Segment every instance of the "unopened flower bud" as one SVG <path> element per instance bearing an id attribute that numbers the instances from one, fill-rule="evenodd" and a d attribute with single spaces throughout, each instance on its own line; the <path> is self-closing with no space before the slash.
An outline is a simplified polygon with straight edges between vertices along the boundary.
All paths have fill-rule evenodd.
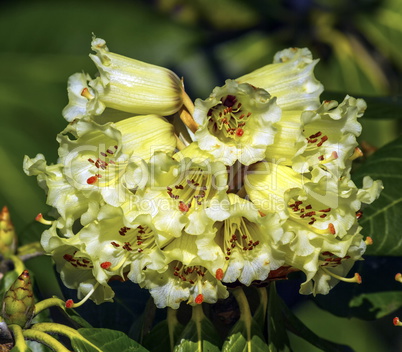
<path id="1" fill-rule="evenodd" d="M 146 63 L 113 53 L 109 52 L 105 40 L 98 38 L 94 38 L 92 42 L 92 48 L 96 53 L 96 55 L 89 55 L 99 69 L 100 77 L 89 83 L 95 93 L 95 97 L 88 96 L 89 101 L 94 99 L 98 99 L 107 107 L 127 112 L 138 114 L 156 114 L 165 116 L 173 114 L 179 110 L 183 103 L 183 94 L 182 83 L 176 74 L 166 68 Z"/>
<path id="2" fill-rule="evenodd" d="M 15 252 L 16 246 L 17 237 L 16 236 L 15 229 L 11 221 L 9 212 L 7 207 L 5 205 L 0 213 L 0 254 L 7 257 Z"/>
<path id="3" fill-rule="evenodd" d="M 23 272 L 11 286 L 4 296 L 1 314 L 7 324 L 17 324 L 23 328 L 29 325 L 30 322 L 34 315 L 34 297 L 30 277 L 28 270 L 24 270 Z"/>

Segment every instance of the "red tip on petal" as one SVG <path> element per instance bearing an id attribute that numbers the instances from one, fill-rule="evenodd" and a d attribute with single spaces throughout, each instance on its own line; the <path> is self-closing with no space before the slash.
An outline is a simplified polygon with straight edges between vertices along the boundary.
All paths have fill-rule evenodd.
<path id="1" fill-rule="evenodd" d="M 40 213 L 35 217 L 35 221 L 36 221 L 40 222 L 43 218 L 43 217 L 42 213 Z"/>
<path id="2" fill-rule="evenodd" d="M 72 308 L 73 304 L 74 306 L 74 301 L 72 299 L 68 299 L 65 303 L 65 307 L 68 308 Z"/>
<path id="3" fill-rule="evenodd" d="M 220 268 L 219 267 L 216 271 L 216 272 L 215 276 L 217 280 L 221 281 L 223 279 L 224 273 L 222 269 Z"/>
<path id="4" fill-rule="evenodd" d="M 111 262 L 104 262 L 100 264 L 100 265 L 102 269 L 109 269 L 112 264 Z"/>
<path id="5" fill-rule="evenodd" d="M 399 317 L 395 317 L 394 319 L 393 317 L 393 322 L 394 326 L 402 326 L 402 324 L 399 319 Z"/>
<path id="6" fill-rule="evenodd" d="M 200 304 L 204 301 L 204 296 L 202 294 L 198 294 L 196 298 L 195 299 L 195 303 Z"/>
<path id="7" fill-rule="evenodd" d="M 373 243 L 373 241 L 371 237 L 366 237 L 365 241 L 366 245 L 372 245 Z"/>
<path id="8" fill-rule="evenodd" d="M 397 273 L 395 276 L 395 280 L 402 283 L 402 274 L 401 273 Z"/>
<path id="9" fill-rule="evenodd" d="M 82 94 L 80 95 L 85 97 L 88 93 L 88 88 L 84 88 L 81 93 Z"/>
<path id="10" fill-rule="evenodd" d="M 355 278 L 357 283 L 360 284 L 362 283 L 362 279 L 360 274 L 356 273 L 355 274 Z"/>

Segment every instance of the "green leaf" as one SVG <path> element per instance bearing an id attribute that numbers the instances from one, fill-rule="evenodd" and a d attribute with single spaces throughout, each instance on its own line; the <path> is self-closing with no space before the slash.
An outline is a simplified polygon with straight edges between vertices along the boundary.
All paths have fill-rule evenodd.
<path id="1" fill-rule="evenodd" d="M 286 351 L 290 352 L 292 351 L 286 329 L 285 324 L 284 316 L 282 312 L 282 308 L 281 304 L 284 304 L 278 294 L 277 294 L 275 282 L 272 282 L 269 287 L 268 304 L 268 313 L 267 317 L 268 321 L 268 342 L 270 351 L 277 352 Z"/>
<path id="2" fill-rule="evenodd" d="M 108 329 L 96 329 L 82 328 L 77 331 L 92 344 L 89 344 L 82 339 L 74 338 L 70 339 L 75 352 L 108 352 L 112 351 L 127 352 L 146 352 L 146 349 L 138 343 L 130 338 L 122 332 Z"/>
<path id="3" fill-rule="evenodd" d="M 349 307 L 358 307 L 363 308 L 366 313 L 368 319 L 378 319 L 387 315 L 402 307 L 402 291 L 389 291 L 387 292 L 381 292 L 362 294 L 358 296 L 353 298 L 349 303 Z"/>
<path id="4" fill-rule="evenodd" d="M 366 254 L 371 255 L 398 256 L 402 256 L 402 238 L 400 235 L 400 215 L 402 212 L 402 136 L 377 151 L 354 173 L 353 178 L 357 185 L 361 186 L 363 177 L 367 175 L 371 176 L 374 180 L 379 179 L 383 182 L 384 188 L 379 198 L 370 205 L 363 209 L 363 218 L 360 220 L 360 224 L 363 228 L 362 234 L 372 237 L 374 244 L 368 247 Z"/>
<path id="5" fill-rule="evenodd" d="M 3 277 L 0 281 L 0 296 L 2 299 L 5 293 L 15 281 L 18 277 L 20 273 L 17 274 L 17 272 L 13 270 L 5 273 Z"/>
<path id="6" fill-rule="evenodd" d="M 169 329 L 168 322 L 165 320 L 156 325 L 149 334 L 144 337 L 143 344 L 149 351 L 154 352 L 162 352 L 166 351 L 166 346 L 170 345 L 169 333 Z M 182 325 L 180 330 L 178 325 L 174 330 L 174 336 L 176 341 L 181 334 L 183 327 Z"/>
<path id="7" fill-rule="evenodd" d="M 251 292 L 240 287 L 238 287 L 231 291 L 236 300 L 240 311 L 240 318 L 233 327 L 227 336 L 222 348 L 222 352 L 251 352 L 268 351 L 268 345 L 266 344 L 263 332 L 264 324 L 258 323 L 256 321 L 251 314 L 248 296 L 246 296 L 245 291 Z M 261 298 L 263 296 L 260 291 Z M 266 296 L 265 298 L 265 304 L 266 302 Z"/>
<path id="8" fill-rule="evenodd" d="M 173 332 L 173 338 L 174 342 L 178 341 L 183 331 L 184 327 L 183 325 L 177 322 L 172 326 L 166 319 L 156 325 L 149 334 L 144 337 L 143 341 L 143 345 L 151 352 L 165 352 L 167 347 L 165 346 L 170 346 L 169 329 L 169 325 Z"/>
<path id="9" fill-rule="evenodd" d="M 268 347 L 264 340 L 263 334 L 261 330 L 261 326 L 257 324 L 253 319 L 251 322 L 250 331 L 249 335 L 247 331 L 249 323 L 244 319 L 240 318 L 238 322 L 234 326 L 227 338 L 222 348 L 222 352 L 264 352 L 268 351 Z M 248 339 L 248 335 L 250 336 Z"/>
<path id="10" fill-rule="evenodd" d="M 221 343 L 220 338 L 217 333 L 215 328 L 209 319 L 207 319 L 202 310 L 202 305 L 193 307 L 192 317 L 190 321 L 184 329 L 174 349 L 174 352 L 188 352 L 192 351 L 201 352 L 219 352 Z"/>
<path id="11" fill-rule="evenodd" d="M 288 330 L 307 341 L 314 346 L 321 349 L 326 352 L 333 352 L 350 351 L 351 349 L 347 346 L 338 344 L 319 337 L 298 319 L 276 292 L 274 284 L 271 284 L 269 295 L 269 299 L 273 307 L 271 309 L 276 316 L 272 318 L 272 322 L 276 323 L 277 329 L 269 331 L 274 334 L 277 333 L 283 336 L 284 332 L 284 328 L 277 323 L 283 321 Z M 277 344 L 272 351 L 291 351 L 290 346 L 286 346 L 282 343 L 278 346 L 284 348 L 279 350 Z M 271 335 L 271 340 L 273 337 L 276 341 L 280 340 L 275 336 Z M 285 340 L 285 337 L 281 338 Z"/>

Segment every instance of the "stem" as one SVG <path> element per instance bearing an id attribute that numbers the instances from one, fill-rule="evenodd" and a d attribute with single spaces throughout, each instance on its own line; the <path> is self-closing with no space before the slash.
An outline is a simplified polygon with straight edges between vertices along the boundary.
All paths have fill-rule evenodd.
<path id="1" fill-rule="evenodd" d="M 232 291 L 235 298 L 238 304 L 240 312 L 240 319 L 244 321 L 246 328 L 247 347 L 247 351 L 250 352 L 252 351 L 251 340 L 251 329 L 252 317 L 248 301 L 246 296 L 242 288 L 240 287 L 239 287 Z"/>
<path id="2" fill-rule="evenodd" d="M 79 332 L 72 328 L 61 324 L 55 323 L 38 323 L 34 325 L 33 325 L 31 329 L 32 330 L 49 333 L 51 333 L 63 335 L 67 337 L 71 340 L 74 339 L 78 339 L 85 342 L 85 343 L 89 345 L 96 350 L 100 352 L 104 352 L 97 347 L 97 346 L 93 344 L 81 335 Z"/>
<path id="3" fill-rule="evenodd" d="M 195 322 L 197 330 L 197 335 L 198 351 L 202 352 L 202 341 L 201 322 L 204 317 L 203 309 L 201 304 L 192 307 L 192 317 L 191 319 Z"/>
<path id="4" fill-rule="evenodd" d="M 182 109 L 179 114 L 180 117 L 184 124 L 194 133 L 196 132 L 198 128 L 198 124 L 194 121 L 193 117 L 186 109 Z"/>
<path id="5" fill-rule="evenodd" d="M 188 95 L 184 90 L 183 92 L 183 104 L 187 110 L 191 115 L 193 115 L 195 107 L 194 108 L 194 104 Z"/>
<path id="6" fill-rule="evenodd" d="M 70 352 L 70 350 L 68 349 L 57 340 L 51 336 L 44 332 L 31 329 L 30 329 L 23 331 L 23 336 L 27 339 L 36 341 L 41 343 L 47 346 L 56 352 Z"/>
<path id="7" fill-rule="evenodd" d="M 244 197 L 248 194 L 247 193 L 244 186 L 236 193 L 239 197 L 244 198 L 246 198 Z"/>
<path id="8" fill-rule="evenodd" d="M 177 142 L 176 146 L 179 151 L 185 148 L 186 147 L 185 145 L 175 133 L 176 142 Z"/>
<path id="9" fill-rule="evenodd" d="M 14 265 L 14 269 L 18 274 L 19 275 L 26 269 L 24 264 L 20 258 L 18 256 L 14 255 L 10 255 L 9 257 L 12 261 Z"/>
<path id="10" fill-rule="evenodd" d="M 35 242 L 22 246 L 18 247 L 18 257 L 23 261 L 25 261 L 29 259 L 37 256 L 44 255 L 44 250 L 40 244 L 39 242 Z"/>
<path id="11" fill-rule="evenodd" d="M 36 315 L 40 312 L 48 308 L 55 306 L 57 306 L 65 310 L 65 302 L 62 300 L 56 297 L 52 297 L 39 302 L 35 304 L 34 309 L 34 314 Z"/>
<path id="12" fill-rule="evenodd" d="M 167 309 L 167 317 L 169 336 L 170 346 L 170 350 L 173 352 L 175 343 L 174 336 L 174 330 L 178 323 L 177 316 L 177 312 L 176 310 L 169 307 Z"/>
<path id="13" fill-rule="evenodd" d="M 14 338 L 14 348 L 12 349 L 16 348 L 17 350 L 22 352 L 23 351 L 28 350 L 28 347 L 25 341 L 22 328 L 18 325 L 14 324 L 11 324 L 7 326 L 12 333 Z"/>
<path id="14" fill-rule="evenodd" d="M 260 304 L 262 307 L 264 314 L 265 317 L 266 315 L 268 303 L 268 297 L 267 288 L 265 287 L 261 287 L 257 289 L 258 291 Z"/>
<path id="15" fill-rule="evenodd" d="M 244 189 L 244 185 L 243 183 L 245 175 L 244 173 L 246 172 L 241 163 L 237 161 L 230 169 L 229 174 L 229 190 L 234 192 L 238 192 L 238 195 L 241 197 L 240 192 L 244 193 L 245 197 L 246 193 Z"/>

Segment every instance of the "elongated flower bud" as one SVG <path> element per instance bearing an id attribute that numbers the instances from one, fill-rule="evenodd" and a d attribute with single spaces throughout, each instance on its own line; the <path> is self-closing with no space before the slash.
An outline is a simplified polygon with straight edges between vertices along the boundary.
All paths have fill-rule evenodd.
<path id="1" fill-rule="evenodd" d="M 14 226 L 11 221 L 9 212 L 7 207 L 5 205 L 0 213 L 0 254 L 6 257 L 14 253 L 16 248 L 16 243 L 17 239 Z"/>
<path id="2" fill-rule="evenodd" d="M 99 69 L 100 77 L 90 84 L 99 95 L 99 100 L 103 102 L 105 106 L 124 111 L 139 114 L 157 114 L 165 116 L 170 115 L 178 111 L 182 105 L 182 84 L 179 78 L 173 72 L 168 69 L 136 60 L 110 52 L 109 51 L 104 40 L 99 38 L 94 38 L 92 42 L 92 48 L 96 53 L 96 55 L 89 55 Z M 88 100 L 92 100 L 91 96 Z"/>
<path id="3" fill-rule="evenodd" d="M 22 274 L 17 279 L 6 293 L 3 301 L 2 312 L 2 316 L 7 324 L 17 324 L 23 328 L 29 325 L 30 322 L 34 315 L 34 297 L 30 277 L 28 270 L 24 270 Z"/>
<path id="4" fill-rule="evenodd" d="M 267 90 L 273 97 L 277 97 L 277 103 L 282 110 L 299 110 L 297 109 L 307 110 L 316 109 L 320 105 L 319 96 L 323 90 L 322 84 L 315 78 L 313 70 L 319 60 L 313 60 L 311 52 L 306 48 L 290 48 L 278 52 L 275 56 L 273 62 L 250 73 L 236 79 L 240 83 L 247 83 Z"/>

